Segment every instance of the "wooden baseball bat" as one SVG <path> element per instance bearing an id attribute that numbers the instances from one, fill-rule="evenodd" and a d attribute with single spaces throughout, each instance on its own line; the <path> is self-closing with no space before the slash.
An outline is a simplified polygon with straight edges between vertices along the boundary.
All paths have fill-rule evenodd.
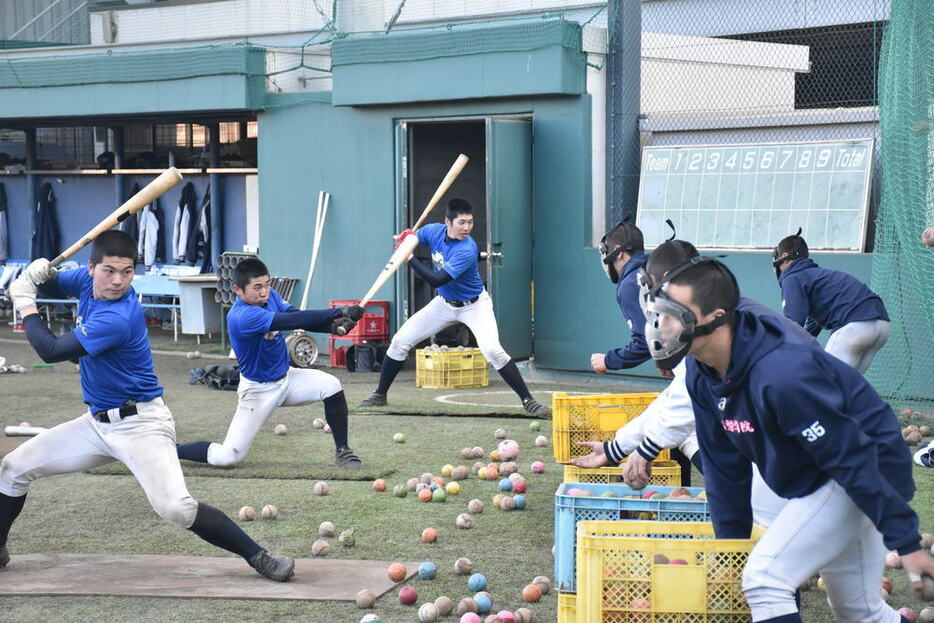
<path id="1" fill-rule="evenodd" d="M 370 288 L 358 305 L 364 308 L 375 294 L 396 271 L 402 264 L 407 256 L 413 252 L 419 243 L 417 235 L 409 235 L 402 242 L 392 255 L 387 263 L 383 268 Z M 465 154 L 460 154 L 455 161 L 429 201 L 422 213 L 411 229 L 416 230 L 420 226 L 450 187 L 468 162 L 469 158 Z"/>
<path id="2" fill-rule="evenodd" d="M 96 239 L 99 234 L 110 229 L 124 220 L 131 215 L 137 212 L 175 186 L 182 180 L 182 175 L 173 167 L 165 171 L 115 210 L 80 239 L 51 261 L 51 266 L 56 266 L 75 253 Z"/>
<path id="3" fill-rule="evenodd" d="M 412 230 L 416 230 L 423 222 L 432 210 L 451 186 L 470 159 L 465 154 L 460 154 L 455 161 L 442 181 L 419 218 L 411 228 Z"/>
<path id="4" fill-rule="evenodd" d="M 34 436 L 49 429 L 42 427 L 37 427 L 9 426 L 5 426 L 5 435 L 10 437 L 17 436 Z"/>

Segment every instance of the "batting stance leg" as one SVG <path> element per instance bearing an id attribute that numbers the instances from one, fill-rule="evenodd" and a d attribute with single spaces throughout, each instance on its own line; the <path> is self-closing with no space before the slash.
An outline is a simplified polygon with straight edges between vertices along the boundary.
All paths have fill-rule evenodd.
<path id="1" fill-rule="evenodd" d="M 393 381 L 403 366 L 409 351 L 417 344 L 456 322 L 454 308 L 447 304 L 441 296 L 435 296 L 430 302 L 403 323 L 392 339 L 382 364 L 379 383 L 375 391 L 368 398 L 361 402 L 360 407 L 382 406 L 388 403 L 386 397 Z"/>
<path id="2" fill-rule="evenodd" d="M 238 406 L 230 425 L 223 443 L 196 442 L 179 445 L 177 452 L 179 458 L 204 462 L 218 466 L 234 466 L 243 461 L 258 433 L 276 408 L 283 406 L 298 406 L 320 401 L 325 401 L 326 413 L 332 411 L 329 421 L 338 448 L 347 447 L 346 407 L 341 418 L 339 403 L 343 393 L 339 379 L 322 371 L 290 367 L 286 375 L 278 381 L 266 382 L 254 382 L 242 376 L 238 388 Z M 329 402 L 335 406 L 328 410 Z"/>
<path id="3" fill-rule="evenodd" d="M 852 366 L 862 373 L 866 371 L 875 355 L 887 341 L 891 322 L 883 320 L 868 320 L 848 323 L 831 334 L 825 349 L 829 353 Z"/>
<path id="4" fill-rule="evenodd" d="M 827 585 L 828 599 L 838 621 L 853 623 L 899 623 L 901 617 L 882 600 L 880 590 L 885 551 L 881 536 L 840 486 L 831 480 L 809 496 L 788 500 L 751 553 L 743 573 L 743 589 L 755 622 L 778 621 L 801 621 L 794 597 L 795 589 L 819 571 Z"/>

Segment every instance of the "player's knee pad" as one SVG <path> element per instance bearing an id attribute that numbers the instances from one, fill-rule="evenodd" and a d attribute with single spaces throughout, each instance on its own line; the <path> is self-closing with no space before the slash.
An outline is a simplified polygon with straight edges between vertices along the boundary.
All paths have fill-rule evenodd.
<path id="1" fill-rule="evenodd" d="M 31 479 L 25 476 L 17 466 L 15 460 L 8 455 L 0 464 L 0 493 L 13 497 L 18 497 L 26 494 L 28 489 L 28 485 Z"/>
<path id="2" fill-rule="evenodd" d="M 212 444 L 208 450 L 208 463 L 215 466 L 222 467 L 229 467 L 234 466 L 242 462 L 245 457 L 246 452 L 235 447 L 219 444 Z"/>
<path id="3" fill-rule="evenodd" d="M 332 375 L 327 375 L 326 379 L 321 382 L 321 394 L 325 399 L 333 396 L 342 391 L 341 381 Z"/>
<path id="4" fill-rule="evenodd" d="M 186 529 L 192 525 L 196 516 L 198 507 L 198 503 L 192 496 L 188 495 L 183 497 L 179 497 L 158 501 L 153 504 L 154 509 L 160 517 L 169 522 L 180 526 Z"/>
<path id="5" fill-rule="evenodd" d="M 499 370 L 509 363 L 511 359 L 510 355 L 497 343 L 494 347 L 489 347 L 485 348 L 481 347 L 482 353 L 489 363 L 493 366 L 495 370 Z"/>

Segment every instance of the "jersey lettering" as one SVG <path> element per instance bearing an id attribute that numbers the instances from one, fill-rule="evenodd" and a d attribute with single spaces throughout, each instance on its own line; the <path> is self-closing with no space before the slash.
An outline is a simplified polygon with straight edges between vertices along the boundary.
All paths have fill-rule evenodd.
<path id="1" fill-rule="evenodd" d="M 802 431 L 802 434 L 808 442 L 813 443 L 825 435 L 826 431 L 824 427 L 817 420 L 807 428 Z"/>
<path id="2" fill-rule="evenodd" d="M 749 421 L 744 420 L 724 419 L 722 422 L 723 427 L 727 432 L 738 433 L 756 433 L 755 429 Z"/>

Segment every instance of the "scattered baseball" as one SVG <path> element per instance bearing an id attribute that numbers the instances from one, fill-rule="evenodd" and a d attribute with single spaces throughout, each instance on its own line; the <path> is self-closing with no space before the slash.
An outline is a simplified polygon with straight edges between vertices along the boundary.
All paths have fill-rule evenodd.
<path id="1" fill-rule="evenodd" d="M 456 482 L 450 482 L 445 485 L 445 490 L 447 494 L 452 495 L 458 495 L 461 489 L 460 485 Z"/>
<path id="2" fill-rule="evenodd" d="M 452 480 L 463 480 L 467 478 L 469 474 L 469 469 L 463 465 L 455 467 L 451 474 Z"/>
<path id="3" fill-rule="evenodd" d="M 311 551 L 312 555 L 316 557 L 320 557 L 327 556 L 331 549 L 330 545 L 327 541 L 319 539 L 319 540 L 314 541 L 311 547 Z"/>
<path id="4" fill-rule="evenodd" d="M 934 544 L 934 534 L 926 533 L 922 533 L 921 545 L 923 549 L 930 549 Z"/>
<path id="5" fill-rule="evenodd" d="M 329 491 L 329 487 L 327 483 L 322 481 L 318 481 L 314 486 L 314 494 L 316 495 L 323 496 L 327 495 Z"/>
<path id="6" fill-rule="evenodd" d="M 252 521 L 255 519 L 256 515 L 255 509 L 251 506 L 242 506 L 238 513 L 238 516 L 241 521 Z"/>
<path id="7" fill-rule="evenodd" d="M 197 359 L 201 357 L 201 355 L 200 351 L 195 350 L 197 351 L 190 351 L 186 353 L 186 359 Z"/>
<path id="8" fill-rule="evenodd" d="M 412 491 L 416 491 L 419 483 L 418 479 L 413 477 L 408 479 L 406 485 L 407 490 Z"/>
<path id="9" fill-rule="evenodd" d="M 536 461 L 532 463 L 531 468 L 532 473 L 541 474 L 539 473 L 544 473 L 545 469 L 545 464 L 541 461 Z"/>
<path id="10" fill-rule="evenodd" d="M 268 519 L 272 520 L 277 519 L 278 515 L 278 511 L 277 507 L 273 505 L 268 504 L 264 505 L 261 511 L 261 515 L 264 519 Z"/>
<path id="11" fill-rule="evenodd" d="M 323 428 L 323 432 L 327 434 L 331 434 L 333 432 L 332 431 L 331 427 L 327 424 L 325 424 Z"/>
<path id="12" fill-rule="evenodd" d="M 542 435 L 540 435 L 536 437 L 535 442 L 534 442 L 537 447 L 544 447 L 548 445 L 548 438 Z"/>
<path id="13" fill-rule="evenodd" d="M 527 602 L 531 603 L 538 602 L 542 596 L 542 591 L 536 584 L 532 583 L 525 586 L 522 591 L 522 599 Z"/>
<path id="14" fill-rule="evenodd" d="M 468 580 L 468 589 L 475 592 L 485 591 L 489 585 L 486 577 L 483 573 L 473 573 Z"/>
<path id="15" fill-rule="evenodd" d="M 481 514 L 484 509 L 484 504 L 481 500 L 477 499 L 472 499 L 468 504 L 468 511 L 473 514 Z"/>
<path id="16" fill-rule="evenodd" d="M 497 613 L 493 619 L 494 623 L 518 623 L 514 613 L 508 610 L 502 610 Z"/>
<path id="17" fill-rule="evenodd" d="M 460 456 L 464 459 L 469 459 L 474 458 L 474 454 L 473 449 L 469 447 L 464 447 L 460 452 Z"/>
<path id="18" fill-rule="evenodd" d="M 504 476 L 509 476 L 518 472 L 518 465 L 513 461 L 507 461 L 502 463 L 500 467 L 500 473 Z"/>
<path id="19" fill-rule="evenodd" d="M 433 602 L 426 602 L 419 607 L 418 616 L 419 621 L 423 623 L 432 623 L 438 620 L 438 615 L 437 609 Z"/>
<path id="20" fill-rule="evenodd" d="M 934 623 L 934 608 L 930 607 L 926 607 L 919 612 L 917 622 L 920 623 Z"/>
<path id="21" fill-rule="evenodd" d="M 381 620 L 377 614 L 372 613 L 364 615 L 361 619 L 359 623 L 381 623 Z"/>
<path id="22" fill-rule="evenodd" d="M 279 436 L 286 435 L 288 431 L 286 424 L 277 424 L 274 428 L 274 434 Z"/>
<path id="23" fill-rule="evenodd" d="M 550 579 L 546 576 L 536 576 L 531 582 L 540 588 L 542 595 L 545 595 L 549 593 L 551 589 L 552 585 Z"/>
<path id="24" fill-rule="evenodd" d="M 416 602 L 418 598 L 417 592 L 414 587 L 409 586 L 405 586 L 400 589 L 399 596 L 399 601 L 404 605 L 410 605 Z"/>
<path id="25" fill-rule="evenodd" d="M 424 529 L 421 534 L 421 541 L 424 543 L 434 543 L 437 541 L 438 533 L 436 529 L 432 527 Z"/>
<path id="26" fill-rule="evenodd" d="M 398 443 L 405 443 L 406 439 L 406 437 L 404 433 L 398 432 L 393 435 L 393 442 Z"/>
<path id="27" fill-rule="evenodd" d="M 924 437 L 928 437 L 934 435 L 934 428 L 928 425 L 923 425 L 919 427 L 919 431 Z"/>
<path id="28" fill-rule="evenodd" d="M 325 421 L 320 418 L 315 418 L 312 423 L 313 428 L 319 429 L 323 429 L 325 426 Z"/>
<path id="29" fill-rule="evenodd" d="M 318 530 L 319 536 L 329 538 L 335 536 L 335 525 L 329 521 L 325 521 L 320 524 Z"/>
<path id="30" fill-rule="evenodd" d="M 496 428 L 492 436 L 496 439 L 504 439 L 506 436 L 506 431 L 502 428 Z"/>
<path id="31" fill-rule="evenodd" d="M 377 479 L 373 481 L 372 486 L 373 490 L 379 492 L 384 492 L 386 489 L 386 483 L 384 479 Z"/>
<path id="32" fill-rule="evenodd" d="M 445 596 L 440 596 L 434 601 L 434 605 L 437 611 L 438 617 L 445 617 L 449 615 L 453 612 L 454 606 L 453 601 L 449 598 Z"/>
<path id="33" fill-rule="evenodd" d="M 541 424 L 538 420 L 530 422 L 529 426 L 530 430 L 535 431 L 539 431 L 541 428 Z"/>
<path id="34" fill-rule="evenodd" d="M 458 603 L 457 610 L 457 614 L 462 616 L 467 613 L 477 613 L 477 605 L 472 598 L 462 598 Z M 476 620 L 479 621 L 479 616 Z M 463 617 L 461 620 L 463 621 Z"/>
<path id="35" fill-rule="evenodd" d="M 473 564 L 471 560 L 467 558 L 462 557 L 457 559 L 454 565 L 455 572 L 459 575 L 471 575 L 473 568 Z"/>
<path id="36" fill-rule="evenodd" d="M 473 454 L 474 458 L 482 458 L 484 455 L 484 450 L 483 448 L 479 446 L 475 446 L 474 448 L 473 446 Z"/>
<path id="37" fill-rule="evenodd" d="M 913 591 L 915 596 L 919 599 L 925 601 L 930 601 L 934 600 L 934 578 L 926 574 L 922 574 L 922 585 L 921 589 L 914 589 Z"/>
<path id="38" fill-rule="evenodd" d="M 345 547 L 349 548 L 355 546 L 355 531 L 351 527 L 351 529 L 342 531 L 338 538 L 339 543 Z"/>
<path id="39" fill-rule="evenodd" d="M 441 473 L 442 477 L 449 478 L 453 474 L 454 466 L 450 464 L 446 464 L 441 468 Z"/>
<path id="40" fill-rule="evenodd" d="M 891 551 L 887 553 L 885 560 L 885 566 L 892 568 L 901 568 L 901 564 L 900 557 L 896 551 Z"/>
<path id="41" fill-rule="evenodd" d="M 463 529 L 470 529 L 472 526 L 472 516 L 466 513 L 463 513 L 458 515 L 455 522 L 457 527 Z"/>
<path id="42" fill-rule="evenodd" d="M 435 563 L 431 562 L 424 562 L 419 565 L 418 571 L 419 578 L 423 580 L 431 580 L 435 578 L 437 574 L 437 567 Z"/>
<path id="43" fill-rule="evenodd" d="M 534 623 L 534 615 L 532 611 L 525 607 L 521 607 L 514 612 L 517 623 Z"/>
<path id="44" fill-rule="evenodd" d="M 387 575 L 390 580 L 397 583 L 403 581 L 407 574 L 407 569 L 402 563 L 394 562 L 396 563 L 391 563 L 387 569 Z"/>
<path id="45" fill-rule="evenodd" d="M 912 446 L 920 444 L 922 440 L 922 434 L 918 431 L 910 431 L 904 438 L 907 444 Z"/>
<path id="46" fill-rule="evenodd" d="M 376 602 L 377 596 L 367 589 L 363 589 L 357 593 L 355 600 L 358 607 L 364 609 L 371 608 Z"/>
<path id="47" fill-rule="evenodd" d="M 463 613 L 458 623 L 482 623 L 482 620 L 478 614 L 474 611 L 472 611 Z M 474 604 L 474 608 L 476 608 L 476 604 Z M 474 600 L 470 600 L 471 602 Z"/>
<path id="48" fill-rule="evenodd" d="M 492 598 L 486 591 L 482 591 L 475 594 L 473 599 L 477 605 L 477 612 L 480 614 L 486 614 L 492 609 Z"/>
<path id="49" fill-rule="evenodd" d="M 507 439 L 500 442 L 497 449 L 501 459 L 504 461 L 513 461 L 519 454 L 519 445 L 515 440 Z"/>

